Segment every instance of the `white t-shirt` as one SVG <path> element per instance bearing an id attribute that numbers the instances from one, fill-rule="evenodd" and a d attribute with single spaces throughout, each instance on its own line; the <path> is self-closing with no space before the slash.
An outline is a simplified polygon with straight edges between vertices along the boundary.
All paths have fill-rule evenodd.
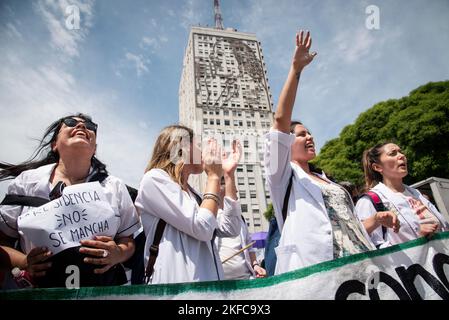
<path id="1" fill-rule="evenodd" d="M 403 197 L 404 197 L 409 204 L 411 208 L 419 218 L 421 224 L 428 223 L 435 223 L 439 225 L 439 231 L 441 228 L 441 226 L 439 221 L 429 210 L 422 202 L 418 197 L 416 197 L 406 189 L 405 190 L 405 191 L 399 194 Z"/>
<path id="2" fill-rule="evenodd" d="M 387 232 L 384 240 L 381 225 L 370 234 L 371 239 L 376 246 L 381 246 L 381 248 L 413 240 L 420 237 L 420 224 L 434 222 L 440 225 L 440 232 L 442 227 L 446 229 L 447 224 L 441 216 L 437 217 L 438 211 L 430 202 L 426 201 L 418 191 L 405 185 L 405 191 L 401 193 L 394 192 L 381 182 L 372 189 L 380 198 L 386 209 L 396 214 L 399 220 L 401 226 L 398 233 L 393 232 L 391 228 L 387 228 Z M 360 220 L 362 221 L 374 215 L 376 210 L 370 199 L 366 197 L 362 197 L 357 201 L 356 208 L 356 213 Z M 420 215 L 425 218 L 420 220 Z M 427 203 L 428 208 L 423 204 Z M 446 226 L 441 225 L 442 221 Z"/>
<path id="3" fill-rule="evenodd" d="M 242 221 L 241 224 L 241 231 L 239 236 L 233 237 L 229 237 L 217 238 L 217 245 L 219 252 L 220 258 L 222 262 L 232 256 L 232 258 L 223 263 L 224 274 L 226 280 L 235 279 L 248 279 L 254 275 L 251 269 L 251 263 L 249 255 L 249 252 L 255 252 L 255 249 L 251 247 L 240 253 L 234 256 L 237 252 L 247 245 L 251 243 L 251 238 L 246 223 Z"/>
<path id="4" fill-rule="evenodd" d="M 120 218 L 115 237 L 125 237 L 130 236 L 141 227 L 140 219 L 125 185 L 119 178 L 109 176 L 100 184 L 116 216 Z M 50 176 L 57 164 L 50 164 L 35 169 L 24 171 L 11 182 L 8 188 L 8 194 L 32 196 L 49 199 L 49 194 L 51 190 Z M 17 224 L 18 217 L 32 208 L 14 205 L 10 206 L 0 206 L 0 231 L 10 237 L 20 239 L 22 249 L 26 254 L 35 246 L 29 240 L 26 234 L 19 232 Z M 87 180 L 93 175 L 91 173 Z"/>

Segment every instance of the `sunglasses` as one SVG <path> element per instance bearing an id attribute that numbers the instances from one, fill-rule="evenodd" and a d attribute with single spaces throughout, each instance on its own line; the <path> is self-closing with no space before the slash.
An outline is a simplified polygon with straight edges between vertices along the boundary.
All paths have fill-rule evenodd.
<path id="1" fill-rule="evenodd" d="M 80 120 L 73 118 L 65 118 L 63 121 L 64 124 L 68 127 L 75 127 L 78 123 L 82 122 L 88 130 L 92 131 L 96 133 L 98 125 L 93 122 L 89 120 Z"/>

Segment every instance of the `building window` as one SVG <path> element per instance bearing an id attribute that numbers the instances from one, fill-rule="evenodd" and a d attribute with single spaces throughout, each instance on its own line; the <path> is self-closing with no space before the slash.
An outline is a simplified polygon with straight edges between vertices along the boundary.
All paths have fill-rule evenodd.
<path id="1" fill-rule="evenodd" d="M 208 122 L 206 118 L 204 119 L 203 120 L 203 124 L 207 125 Z"/>
<path id="2" fill-rule="evenodd" d="M 225 126 L 229 126 L 230 124 L 230 120 L 224 120 L 224 122 Z"/>
<path id="3" fill-rule="evenodd" d="M 248 212 L 248 208 L 247 204 L 241 204 L 241 208 L 242 212 Z"/>
<path id="4" fill-rule="evenodd" d="M 255 178 L 250 177 L 248 180 L 249 185 L 255 185 Z"/>
<path id="5" fill-rule="evenodd" d="M 256 191 L 251 190 L 250 193 L 250 198 L 254 199 L 255 197 L 256 199 Z"/>
<path id="6" fill-rule="evenodd" d="M 246 197 L 246 192 L 244 191 L 239 191 L 239 195 L 241 199 L 247 198 Z"/>
<path id="7" fill-rule="evenodd" d="M 229 116 L 229 111 L 228 110 L 224 110 L 224 116 Z"/>
<path id="8" fill-rule="evenodd" d="M 238 185 L 244 185 L 244 178 L 242 177 L 238 177 Z"/>
<path id="9" fill-rule="evenodd" d="M 218 125 L 222 124 L 220 123 L 220 119 L 217 119 L 216 122 L 217 126 Z"/>
<path id="10" fill-rule="evenodd" d="M 214 119 L 210 119 L 209 123 L 210 125 L 214 125 Z"/>
<path id="11" fill-rule="evenodd" d="M 247 166 L 246 169 L 247 167 L 247 172 L 253 172 L 253 165 L 247 165 Z M 247 145 L 244 146 L 247 147 Z M 245 142 L 247 142 L 246 140 Z"/>

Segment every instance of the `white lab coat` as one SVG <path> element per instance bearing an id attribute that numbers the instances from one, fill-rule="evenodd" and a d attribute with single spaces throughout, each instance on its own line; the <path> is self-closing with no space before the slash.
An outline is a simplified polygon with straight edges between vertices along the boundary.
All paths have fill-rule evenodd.
<path id="1" fill-rule="evenodd" d="M 331 223 L 324 202 L 321 190 L 298 165 L 291 162 L 291 146 L 295 139 L 295 135 L 283 133 L 272 128 L 265 136 L 265 165 L 267 182 L 281 234 L 278 247 L 276 249 L 277 261 L 275 274 L 279 274 L 333 259 L 333 237 Z M 294 174 L 288 206 L 286 222 L 284 222 L 282 216 L 282 207 L 288 183 L 292 170 Z M 366 238 L 371 245 L 371 249 L 375 249 L 371 242 L 364 228 L 354 214 L 354 221 L 359 224 Z M 323 173 L 321 178 L 333 184 Z M 349 193 L 347 198 L 351 199 Z M 351 201 L 352 210 L 353 205 Z"/>
<path id="2" fill-rule="evenodd" d="M 135 203 L 140 213 L 146 236 L 147 236 L 144 255 L 146 266 L 149 258 L 149 248 L 152 244 L 159 218 L 167 222 L 159 246 L 159 253 L 154 266 L 154 271 L 150 282 L 154 284 L 161 283 L 172 283 L 219 280 L 223 280 L 223 270 L 215 243 L 212 242 L 215 231 L 218 237 L 239 235 L 240 229 L 240 204 L 226 196 L 224 200 L 224 209 L 216 218 L 208 209 L 200 208 L 193 195 L 183 191 L 180 185 L 171 179 L 168 173 L 160 169 L 152 169 L 144 175 L 140 185 L 138 196 Z"/>
<path id="3" fill-rule="evenodd" d="M 397 212 L 400 223 L 399 233 L 395 233 L 391 228 L 387 228 L 386 239 L 383 239 L 382 230 L 381 225 L 370 234 L 371 238 L 374 244 L 382 248 L 412 240 L 421 237 L 419 233 L 420 224 L 420 220 L 406 199 L 400 195 L 394 192 L 382 183 L 380 183 L 370 190 L 378 194 L 387 209 L 393 208 Z M 416 198 L 420 200 L 439 221 L 443 232 L 449 229 L 449 225 L 433 204 L 428 200 L 417 190 L 405 185 L 403 186 Z M 356 208 L 356 213 L 359 219 L 362 221 L 370 217 L 376 213 L 376 210 L 370 199 L 363 197 L 357 201 Z"/>

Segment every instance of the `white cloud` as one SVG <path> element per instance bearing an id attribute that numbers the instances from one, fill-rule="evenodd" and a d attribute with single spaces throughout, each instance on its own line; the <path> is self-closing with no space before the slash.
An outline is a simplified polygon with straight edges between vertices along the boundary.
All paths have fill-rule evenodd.
<path id="1" fill-rule="evenodd" d="M 156 39 L 156 37 L 143 36 L 139 44 L 139 47 L 144 50 L 149 49 L 150 49 L 152 53 L 156 53 L 157 51 L 161 49 L 163 44 L 168 42 L 168 38 L 166 36 L 162 35 L 158 35 Z"/>
<path id="2" fill-rule="evenodd" d="M 56 0 L 40 0 L 40 1 L 33 3 L 34 8 L 44 21 L 51 35 L 51 45 L 60 51 L 62 60 L 66 61 L 79 56 L 79 45 L 86 38 L 93 23 L 93 0 L 78 1 Z M 70 5 L 74 5 L 78 7 L 80 12 L 80 29 L 75 29 L 71 30 L 66 27 L 66 8 Z"/>
<path id="3" fill-rule="evenodd" d="M 148 64 L 150 63 L 149 59 L 144 58 L 142 55 L 136 55 L 132 53 L 128 52 L 126 52 L 125 56 L 126 60 L 130 61 L 134 65 L 136 72 L 139 77 L 145 73 L 149 73 Z"/>
<path id="4" fill-rule="evenodd" d="M 144 36 L 141 41 L 139 45 L 143 50 L 145 48 L 148 47 L 155 49 L 161 48 L 160 47 L 158 40 L 156 38 L 152 38 Z"/>
<path id="5" fill-rule="evenodd" d="M 6 25 L 6 34 L 11 38 L 16 38 L 22 40 L 23 40 L 23 36 L 12 23 L 8 22 Z"/>
<path id="6" fill-rule="evenodd" d="M 188 30 L 193 25 L 197 25 L 201 22 L 208 21 L 209 19 L 206 20 L 203 13 L 205 8 L 205 2 L 202 0 L 188 0 L 184 2 L 184 6 L 181 9 L 180 20 L 180 25 L 184 28 Z M 210 10 L 214 10 L 211 4 L 210 6 Z"/>
<path id="7" fill-rule="evenodd" d="M 374 32 L 365 28 L 362 28 L 355 31 L 352 30 L 338 33 L 332 41 L 334 46 L 338 51 L 340 57 L 344 62 L 350 63 L 358 61 L 370 53 L 374 45 L 379 46 L 379 41 L 375 41 Z"/>
<path id="8" fill-rule="evenodd" d="M 120 178 L 126 183 L 134 187 L 138 186 L 151 151 L 151 142 L 156 133 L 139 115 L 128 111 L 133 107 L 122 102 L 115 93 L 105 88 L 101 90 L 93 90 L 82 83 L 69 71 L 72 66 L 70 61 L 61 62 L 57 57 L 48 56 L 44 59 L 36 59 L 42 52 L 33 48 L 22 41 L 20 46 L 25 46 L 24 50 L 16 53 L 14 43 L 1 47 L 0 62 L 0 111 L 2 115 L 0 130 L 0 162 L 18 163 L 28 159 L 38 145 L 37 139 L 41 138 L 47 126 L 60 117 L 79 112 L 87 113 L 99 124 L 97 153 L 99 159 L 106 163 L 110 173 Z M 130 58 L 143 73 L 147 71 L 143 58 L 130 54 Z M 1 182 L 0 187 L 0 199 L 6 191 L 8 182 Z"/>

